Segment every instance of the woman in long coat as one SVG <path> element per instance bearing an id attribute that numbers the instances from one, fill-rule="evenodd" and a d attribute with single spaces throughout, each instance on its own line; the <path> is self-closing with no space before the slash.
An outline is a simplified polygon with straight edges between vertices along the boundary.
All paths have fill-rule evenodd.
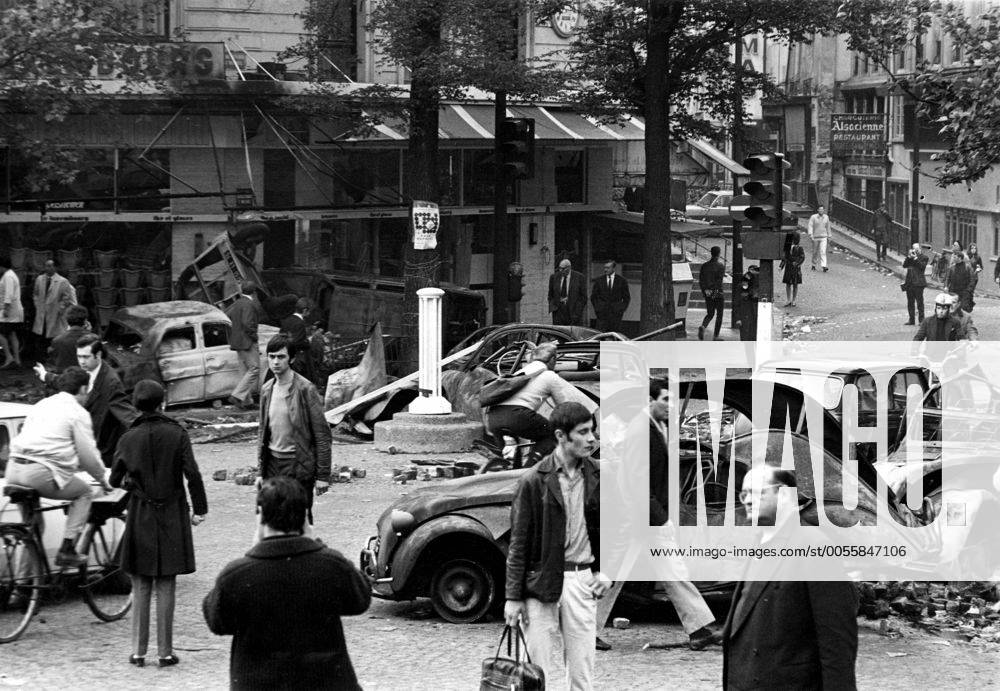
<path id="1" fill-rule="evenodd" d="M 785 256 L 780 265 L 784 271 L 782 280 L 786 287 L 786 296 L 787 302 L 785 307 L 794 307 L 799 285 L 802 281 L 801 267 L 805 259 L 805 253 L 800 244 L 800 236 L 798 232 L 791 232 L 786 237 L 786 243 Z"/>
<path id="2" fill-rule="evenodd" d="M 201 524 L 207 512 L 207 501 L 203 483 L 187 432 L 176 422 L 161 412 L 165 389 L 152 380 L 142 380 L 135 387 L 132 401 L 141 414 L 119 441 L 110 480 L 111 485 L 124 487 L 130 494 L 121 555 L 122 567 L 132 578 L 134 600 L 132 653 L 129 662 L 143 667 L 148 644 L 151 594 L 155 586 L 157 603 L 157 647 L 160 667 L 177 664 L 178 658 L 173 654 L 172 637 L 176 575 L 195 572 L 195 564 L 191 525 Z M 190 513 L 182 478 L 186 478 L 193 509 Z"/>

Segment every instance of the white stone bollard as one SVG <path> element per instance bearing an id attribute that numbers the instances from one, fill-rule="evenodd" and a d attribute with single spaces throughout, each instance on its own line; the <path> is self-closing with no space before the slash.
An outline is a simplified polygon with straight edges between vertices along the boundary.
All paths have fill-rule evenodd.
<path id="1" fill-rule="evenodd" d="M 452 406 L 441 394 L 441 354 L 442 310 L 441 301 L 445 291 L 438 288 L 424 288 L 417 291 L 419 302 L 418 314 L 419 342 L 419 375 L 418 379 L 419 395 L 409 406 L 409 412 L 413 414 L 436 415 L 451 414 Z"/>

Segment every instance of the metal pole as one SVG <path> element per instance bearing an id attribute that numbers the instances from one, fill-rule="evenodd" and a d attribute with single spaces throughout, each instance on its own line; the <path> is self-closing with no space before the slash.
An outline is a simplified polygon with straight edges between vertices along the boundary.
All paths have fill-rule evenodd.
<path id="1" fill-rule="evenodd" d="M 920 171 L 920 123 L 918 113 L 918 103 L 914 99 L 913 120 L 913 147 L 911 151 L 911 203 L 910 226 L 910 244 L 920 242 L 920 228 L 919 213 L 920 195 L 919 191 L 920 183 L 919 177 Z M 923 59 L 923 34 L 918 17 L 915 44 L 915 53 L 914 76 L 918 70 Z"/>
<path id="2" fill-rule="evenodd" d="M 743 37 L 739 35 L 736 40 L 735 51 L 735 75 L 733 95 L 733 121 L 731 130 L 732 150 L 732 159 L 738 162 L 743 158 L 742 136 L 743 118 L 742 71 Z M 731 306 L 731 328 L 737 328 L 741 295 L 739 287 L 741 278 L 743 274 L 743 255 L 741 238 L 742 222 L 734 219 L 732 225 L 733 252 L 732 265 Z M 737 174 L 732 173 L 734 198 L 742 193 Z"/>

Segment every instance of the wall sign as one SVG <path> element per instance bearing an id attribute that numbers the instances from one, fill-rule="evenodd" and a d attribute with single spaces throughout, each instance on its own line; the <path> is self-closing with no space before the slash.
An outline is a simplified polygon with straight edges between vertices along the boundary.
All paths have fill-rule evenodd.
<path id="1" fill-rule="evenodd" d="M 420 250 L 436 248 L 436 234 L 440 225 L 440 213 L 438 204 L 432 202 L 418 201 L 414 200 L 411 213 L 414 248 Z"/>
<path id="2" fill-rule="evenodd" d="M 838 152 L 861 149 L 882 150 L 885 145 L 885 115 L 880 113 L 836 113 L 831 115 L 831 147 L 834 152 Z"/>
<path id="3" fill-rule="evenodd" d="M 552 16 L 551 23 L 552 28 L 557 35 L 563 38 L 569 38 L 575 33 L 579 20 L 579 16 L 578 3 L 574 4 L 561 10 Z"/>

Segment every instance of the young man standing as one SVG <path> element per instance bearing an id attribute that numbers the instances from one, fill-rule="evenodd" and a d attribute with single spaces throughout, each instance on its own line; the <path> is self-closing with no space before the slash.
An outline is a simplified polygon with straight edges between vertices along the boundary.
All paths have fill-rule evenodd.
<path id="1" fill-rule="evenodd" d="M 56 272 L 55 262 L 48 260 L 45 264 L 45 271 L 36 278 L 33 291 L 33 299 L 36 310 L 32 330 L 36 337 L 35 351 L 39 360 L 44 357 L 52 340 L 68 329 L 67 310 L 70 306 L 77 304 L 76 291 L 67 279 Z"/>
<path id="2" fill-rule="evenodd" d="M 712 246 L 710 250 L 711 254 L 709 261 L 702 265 L 699 274 L 699 284 L 706 303 L 707 313 L 698 331 L 699 340 L 704 340 L 705 330 L 714 316 L 716 320 L 714 330 L 713 340 L 719 340 L 725 304 L 724 282 L 725 268 L 724 263 L 720 260 L 721 250 L 720 246 Z"/>
<path id="3" fill-rule="evenodd" d="M 827 259 L 827 245 L 831 233 L 830 228 L 830 220 L 823 205 L 818 205 L 816 213 L 811 216 L 808 222 L 808 233 L 812 241 L 813 246 L 812 259 L 812 270 L 816 270 L 817 261 L 819 261 L 824 272 L 828 272 Z"/>
<path id="4" fill-rule="evenodd" d="M 24 313 L 21 297 L 21 287 L 18 275 L 13 271 L 11 259 L 0 254 L 0 345 L 3 349 L 5 360 L 0 369 L 4 369 L 21 366 L 20 353 L 20 344 L 17 331 L 24 320 Z"/>
<path id="5" fill-rule="evenodd" d="M 504 616 L 508 625 L 522 624 L 531 658 L 544 669 L 547 679 L 554 680 L 556 671 L 564 664 L 568 687 L 574 691 L 592 688 L 595 657 L 596 604 L 612 584 L 599 571 L 599 532 L 600 472 L 598 463 L 590 456 L 596 447 L 592 413 L 579 403 L 568 402 L 557 405 L 549 418 L 558 444 L 555 451 L 521 476 L 514 494 L 511 511 L 511 533 L 506 570 L 506 602 Z"/>
<path id="6" fill-rule="evenodd" d="M 296 478 L 305 488 L 308 496 L 307 511 L 311 524 L 313 493 L 322 494 L 329 488 L 331 465 L 331 435 L 329 426 L 323 414 L 323 405 L 315 386 L 302 376 L 291 369 L 291 361 L 295 354 L 295 347 L 286 335 L 280 333 L 269 340 L 266 348 L 269 368 L 274 375 L 261 389 L 259 416 L 259 460 L 260 480 L 280 475 Z"/>

